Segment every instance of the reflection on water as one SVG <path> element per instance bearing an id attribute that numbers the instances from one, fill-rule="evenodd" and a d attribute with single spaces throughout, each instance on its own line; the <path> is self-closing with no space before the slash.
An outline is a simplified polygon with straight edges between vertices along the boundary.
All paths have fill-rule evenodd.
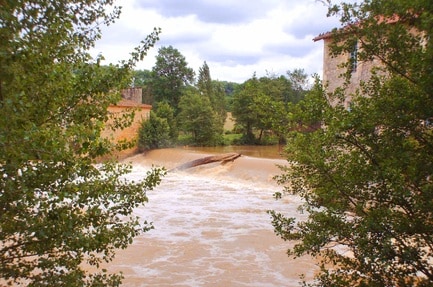
<path id="1" fill-rule="evenodd" d="M 308 279 L 315 270 L 315 262 L 308 257 L 304 257 L 294 260 L 287 257 L 286 253 L 289 243 L 283 241 L 274 235 L 267 210 L 272 209 L 300 218 L 295 210 L 301 201 L 295 196 L 276 201 L 272 194 L 279 188 L 271 178 L 280 170 L 274 164 L 284 164 L 284 160 L 256 158 L 248 156 L 244 156 L 227 165 L 213 164 L 197 167 L 181 172 L 170 172 L 154 191 L 148 192 L 149 202 L 145 207 L 136 209 L 136 214 L 146 220 L 153 222 L 155 229 L 138 237 L 128 249 L 120 251 L 117 258 L 108 268 L 112 271 L 122 271 L 125 275 L 124 286 L 298 286 L 299 274 L 306 273 Z M 142 179 L 151 165 L 167 165 L 169 168 L 202 156 L 211 151 L 195 150 L 164 149 L 129 158 L 135 168 L 129 176 L 131 180 Z"/>

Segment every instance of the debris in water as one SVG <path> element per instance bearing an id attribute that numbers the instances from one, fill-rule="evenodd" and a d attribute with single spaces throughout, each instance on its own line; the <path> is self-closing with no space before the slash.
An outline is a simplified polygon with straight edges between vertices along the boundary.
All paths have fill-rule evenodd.
<path id="1" fill-rule="evenodd" d="M 171 171 L 179 170 L 183 170 L 201 165 L 203 165 L 216 162 L 221 162 L 221 164 L 225 164 L 231 161 L 232 162 L 241 156 L 241 154 L 237 153 L 228 153 L 224 154 L 211 156 L 209 156 L 191 161 L 183 164 L 170 170 Z"/>

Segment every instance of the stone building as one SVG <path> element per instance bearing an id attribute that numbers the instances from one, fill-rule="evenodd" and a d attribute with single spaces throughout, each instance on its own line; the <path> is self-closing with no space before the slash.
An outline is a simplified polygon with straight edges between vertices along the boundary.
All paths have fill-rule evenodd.
<path id="1" fill-rule="evenodd" d="M 122 99 L 127 100 L 140 104 L 142 103 L 142 88 L 140 87 L 131 87 L 121 91 Z"/>
<path id="2" fill-rule="evenodd" d="M 361 82 L 365 82 L 369 80 L 371 76 L 372 69 L 384 66 L 378 58 L 374 58 L 368 61 L 359 61 L 357 56 L 359 49 L 362 49 L 361 41 L 359 39 L 353 47 L 351 53 L 341 54 L 335 56 L 331 55 L 331 46 L 334 41 L 333 32 L 327 32 L 319 35 L 312 40 L 315 42 L 323 40 L 324 44 L 323 63 L 323 74 L 322 78 L 324 84 L 328 85 L 327 90 L 329 92 L 333 92 L 338 87 L 342 87 L 346 79 L 341 75 L 348 71 L 346 67 L 341 67 L 342 64 L 352 60 L 353 65 L 352 66 L 351 77 L 346 90 L 346 96 L 344 106 L 348 108 L 351 101 L 350 95 L 356 91 Z M 377 22 L 392 25 L 398 23 L 405 23 L 397 16 L 393 16 L 391 17 L 377 17 Z M 408 31 L 413 35 L 420 35 L 420 33 L 409 24 L 407 27 Z M 426 43 L 429 36 L 427 34 L 420 38 L 423 39 L 421 43 Z M 349 28 L 346 33 L 350 33 Z"/>
<path id="3" fill-rule="evenodd" d="M 134 110 L 135 115 L 133 120 L 132 125 L 124 129 L 119 129 L 113 132 L 107 127 L 102 134 L 103 137 L 109 138 L 117 142 L 123 140 L 136 140 L 138 136 L 138 131 L 142 121 L 146 120 L 149 118 L 152 105 L 142 104 L 142 93 L 141 88 L 129 88 L 122 91 L 122 99 L 115 105 L 110 105 L 107 110 L 116 117 L 120 117 L 124 114 Z M 108 125 L 113 124 L 113 120 L 112 120 L 106 124 Z M 130 153 L 133 151 L 129 150 L 124 153 Z"/>
<path id="4" fill-rule="evenodd" d="M 322 40 L 324 44 L 323 55 L 323 83 L 327 85 L 327 92 L 333 92 L 338 87 L 343 86 L 345 79 L 342 75 L 347 71 L 346 67 L 341 67 L 342 64 L 352 60 L 351 74 L 351 78 L 347 88 L 347 94 L 344 105 L 347 109 L 349 107 L 351 100 L 350 94 L 356 91 L 359 86 L 361 81 L 367 81 L 370 77 L 372 68 L 380 65 L 379 61 L 375 59 L 371 61 L 359 61 L 357 57 L 358 50 L 360 49 L 360 40 L 355 44 L 351 53 L 346 53 L 335 56 L 331 55 L 331 45 L 334 40 L 332 32 L 327 32 L 319 35 L 312 40 L 315 42 Z"/>

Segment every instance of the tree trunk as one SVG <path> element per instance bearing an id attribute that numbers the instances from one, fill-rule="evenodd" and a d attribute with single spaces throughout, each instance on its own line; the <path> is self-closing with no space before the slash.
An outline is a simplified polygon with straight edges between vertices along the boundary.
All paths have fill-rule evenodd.
<path id="1" fill-rule="evenodd" d="M 197 166 L 216 162 L 221 162 L 221 164 L 224 164 L 228 162 L 233 161 L 241 156 L 241 154 L 237 153 L 228 153 L 224 154 L 211 156 L 209 156 L 191 161 L 183 164 L 170 170 L 170 171 L 179 170 L 183 170 Z"/>

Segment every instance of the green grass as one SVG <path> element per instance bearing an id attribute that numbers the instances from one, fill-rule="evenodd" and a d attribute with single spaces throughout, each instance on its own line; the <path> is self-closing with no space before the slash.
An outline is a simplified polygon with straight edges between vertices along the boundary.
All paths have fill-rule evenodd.
<path id="1" fill-rule="evenodd" d="M 231 145 L 236 142 L 239 142 L 242 137 L 242 134 L 236 134 L 228 133 L 230 134 L 225 134 L 223 135 L 223 139 L 224 145 Z"/>

